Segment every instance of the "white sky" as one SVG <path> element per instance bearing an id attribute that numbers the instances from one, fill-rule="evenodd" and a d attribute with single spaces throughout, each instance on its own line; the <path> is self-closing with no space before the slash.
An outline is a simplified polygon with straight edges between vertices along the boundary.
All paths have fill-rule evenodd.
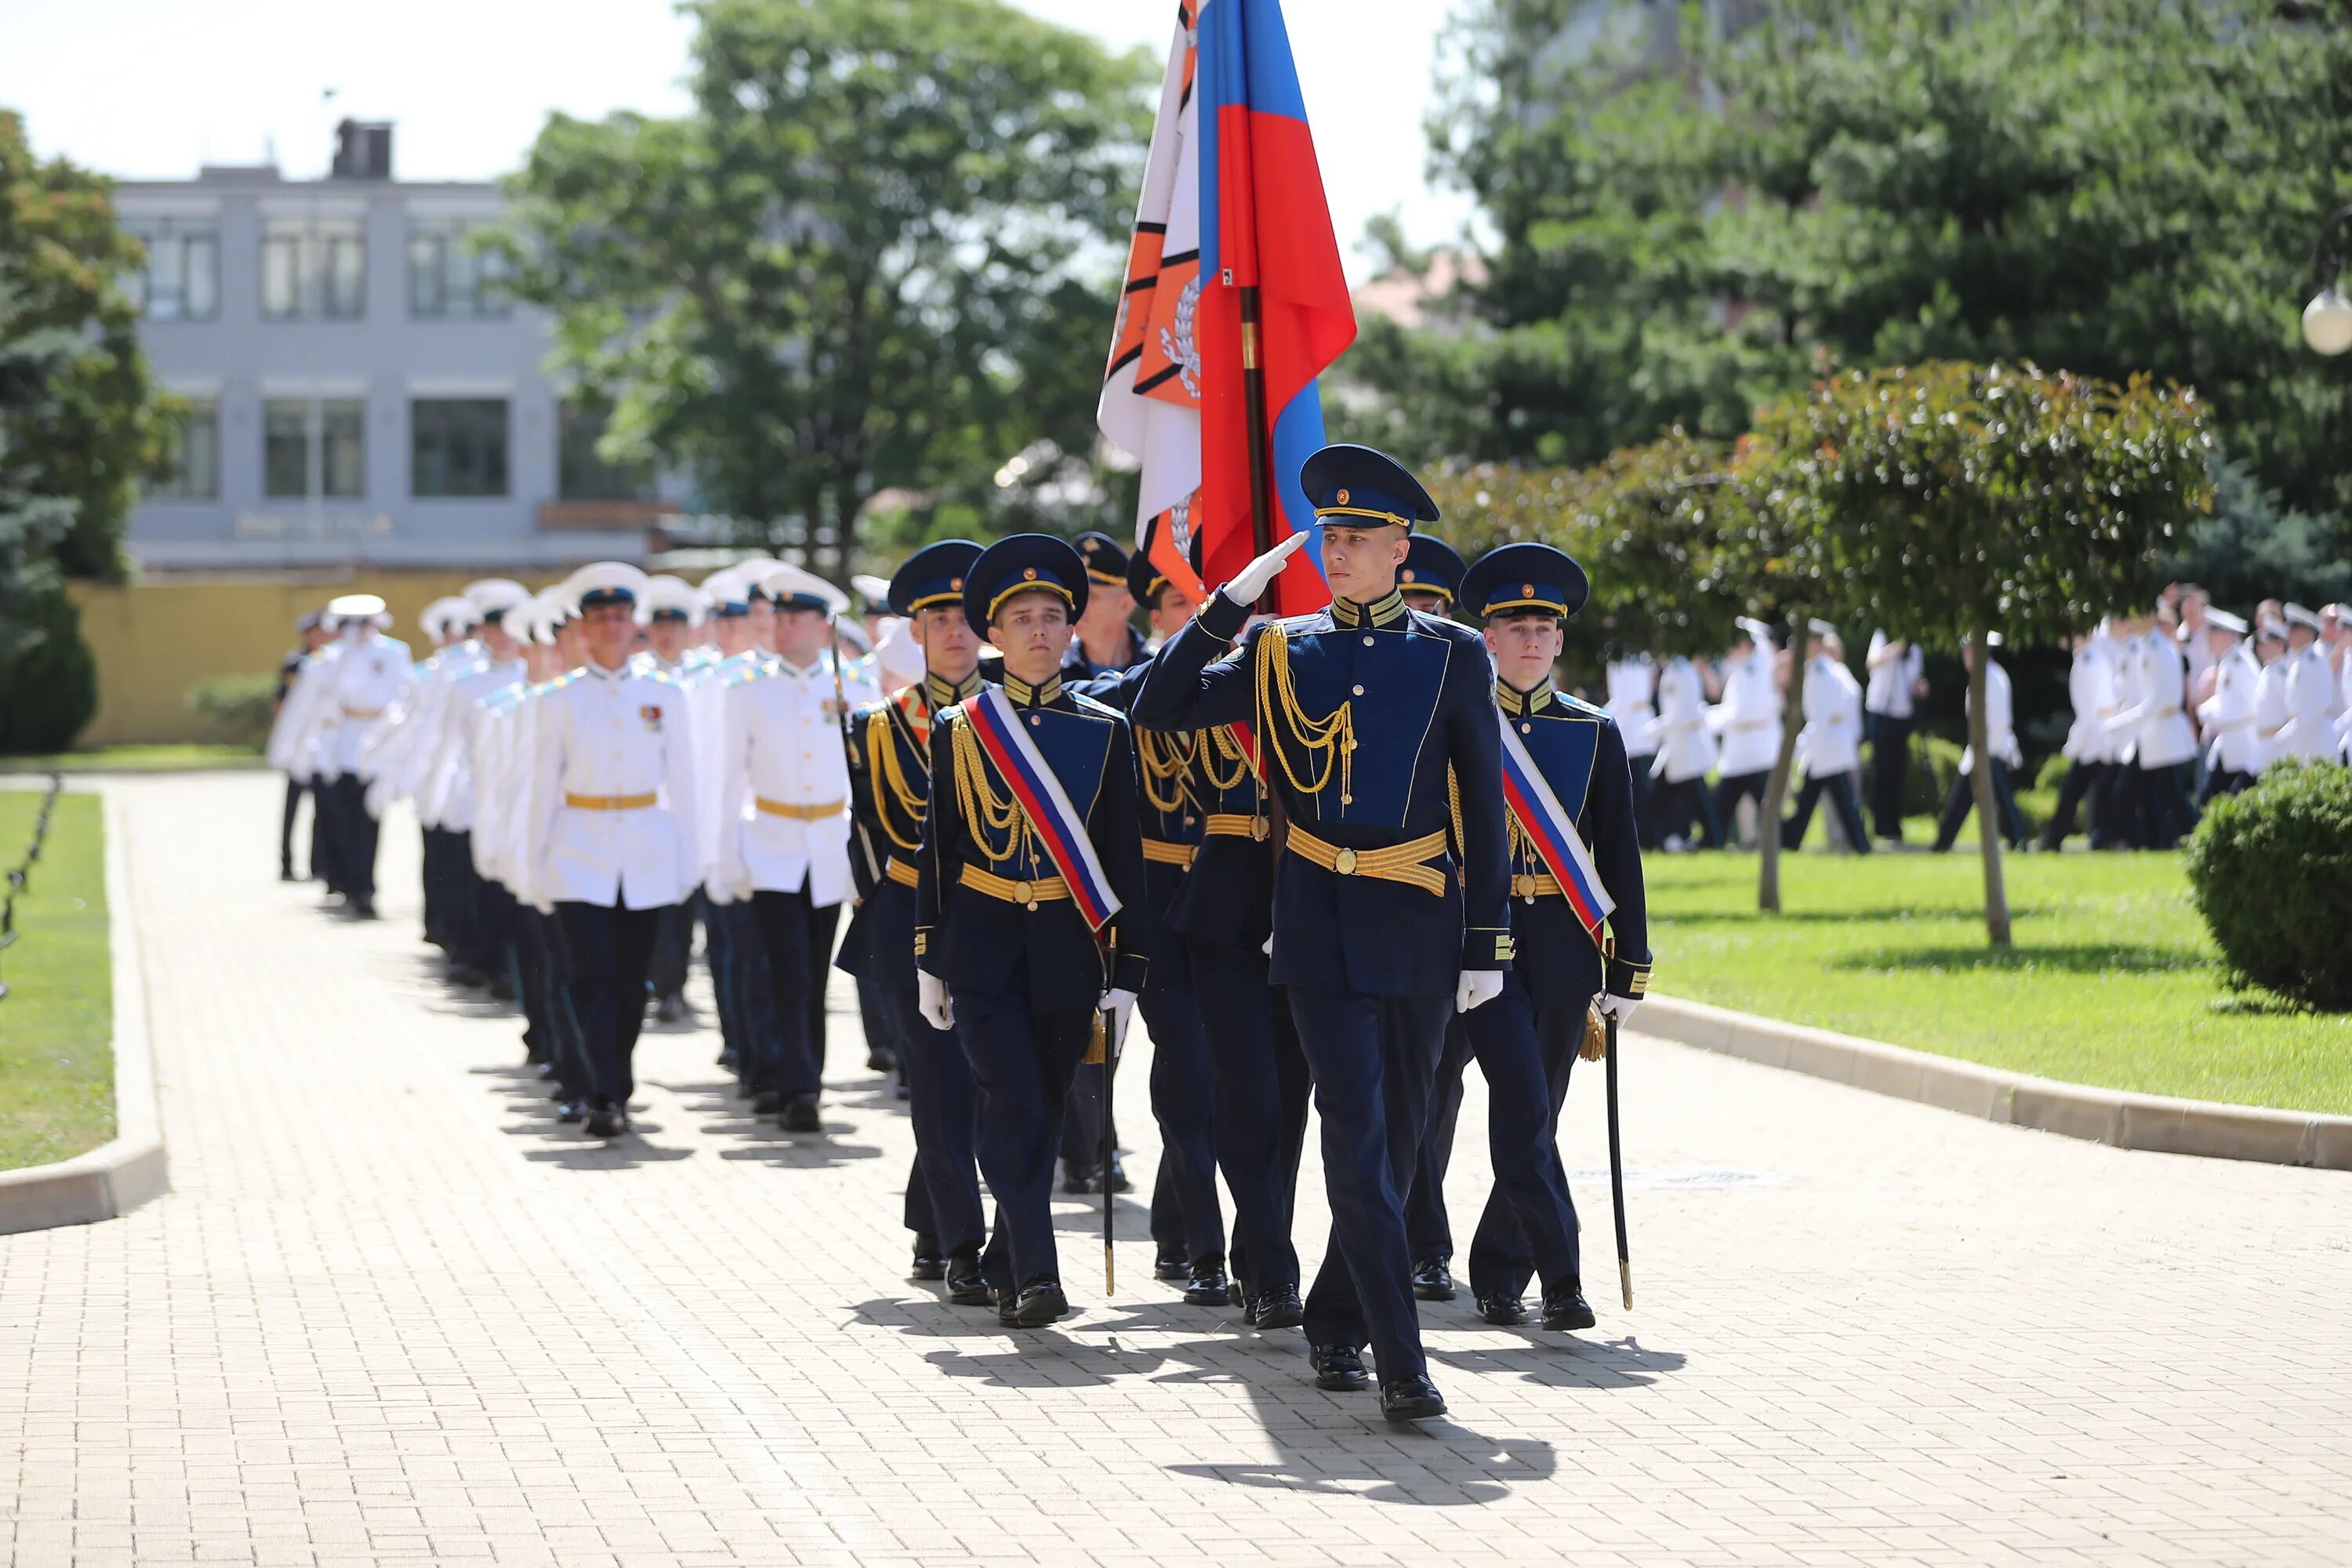
<path id="1" fill-rule="evenodd" d="M 666 0 L 409 0 L 377 5 L 293 0 L 0 0 L 0 104 L 24 112 L 36 147 L 123 178 L 186 178 L 203 163 L 258 163 L 272 147 L 289 178 L 323 174 L 334 121 L 343 115 L 396 120 L 395 170 L 404 179 L 483 179 L 515 167 L 550 110 L 593 117 L 624 107 L 658 114 L 680 110 L 689 30 Z M 1457 0 L 1287 0 L 1285 6 L 1338 232 L 1352 279 L 1369 270 L 1356 246 L 1370 216 L 1399 207 L 1416 243 L 1448 239 L 1463 226 L 1470 208 L 1457 194 L 1427 189 L 1421 119 L 1428 100 L 1436 29 Z M 1017 0 L 1026 10 L 1163 58 L 1174 11 L 1165 0 Z"/>

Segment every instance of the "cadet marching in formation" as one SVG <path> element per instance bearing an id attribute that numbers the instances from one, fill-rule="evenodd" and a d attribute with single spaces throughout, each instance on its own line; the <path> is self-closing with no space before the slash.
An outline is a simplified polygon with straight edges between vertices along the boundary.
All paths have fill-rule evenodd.
<path id="1" fill-rule="evenodd" d="M 1593 1326 L 1556 1121 L 1573 1063 L 1639 1004 L 1650 973 L 1630 742 L 1612 715 L 1550 685 L 1563 630 L 1590 591 L 1578 563 L 1549 545 L 1510 544 L 1469 565 L 1426 531 L 1437 510 L 1411 473 L 1369 448 L 1329 447 L 1304 466 L 1332 603 L 1315 614 L 1270 620 L 1256 605 L 1303 536 L 1265 553 L 1203 602 L 1101 536 L 938 542 L 873 584 L 876 651 L 843 657 L 845 595 L 801 568 L 763 559 L 726 567 L 698 587 L 604 562 L 539 594 L 495 578 L 430 607 L 424 658 L 387 637 L 381 600 L 351 595 L 327 606 L 319 646 L 295 663 L 270 750 L 291 784 L 319 801 L 316 871 L 353 917 L 373 916 L 376 823 L 404 798 L 424 826 L 425 929 L 460 983 L 513 997 L 560 1117 L 603 1139 L 627 1134 L 634 1048 L 648 1006 L 677 1012 L 692 926 L 704 926 L 724 1053 L 756 1110 L 799 1131 L 820 1129 L 828 964 L 856 977 L 877 1060 L 900 1074 L 916 1135 L 906 1206 L 917 1275 L 1014 1331 L 1050 1325 L 1068 1311 L 1054 1186 L 1121 1186 L 1106 1091 L 1131 1012 L 1145 1019 L 1163 1152 L 1151 1206 L 1156 1273 L 1257 1332 L 1301 1329 L 1319 1387 L 1369 1389 L 1398 1421 L 1443 1413 L 1423 1344 L 1420 1301 L 1453 1295 L 1442 1185 L 1467 1063 L 1486 1076 L 1494 1171 L 1467 1257 L 1480 1318 L 1569 1331 Z M 1311 1280 L 1294 1240 L 1295 1190 L 1310 1103 L 1317 1112 L 1332 1226 Z"/>

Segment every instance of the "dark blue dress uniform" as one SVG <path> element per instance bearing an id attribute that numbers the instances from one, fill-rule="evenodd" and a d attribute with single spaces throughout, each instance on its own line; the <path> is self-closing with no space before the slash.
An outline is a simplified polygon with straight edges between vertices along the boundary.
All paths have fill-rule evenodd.
<path id="1" fill-rule="evenodd" d="M 1107 988 L 1143 991 L 1150 926 L 1138 821 L 1135 753 L 1126 720 L 1115 710 L 1066 689 L 1058 675 L 1034 687 L 1006 673 L 1003 690 L 1084 826 L 1119 909 L 1097 934 L 1080 913 L 1012 786 L 982 747 L 961 704 L 939 714 L 930 731 L 932 792 L 919 864 L 914 961 L 945 984 L 979 1099 L 978 1162 L 998 1203 L 998 1221 L 983 1260 L 989 1280 L 1004 1297 L 1060 1278 L 1050 1205 L 1057 1135 L 1070 1084 L 1094 1037 L 1098 998 Z M 1022 534 L 990 546 L 968 574 L 964 603 L 974 626 L 984 626 L 996 605 L 1028 587 L 1055 590 L 1077 614 L 1087 595 L 1084 567 L 1064 541 Z"/>
<path id="2" fill-rule="evenodd" d="M 1370 605 L 1340 601 L 1323 611 L 1244 629 L 1249 612 L 1220 593 L 1160 653 L 1131 710 L 1139 729 L 1185 731 L 1247 722 L 1266 750 L 1265 768 L 1287 816 L 1287 838 L 1275 872 L 1271 983 L 1286 987 L 1322 1121 L 1322 1149 L 1334 1218 L 1332 1243 L 1306 1304 L 1307 1338 L 1317 1347 L 1373 1347 L 1383 1384 L 1425 1376 L 1402 1210 L 1426 1119 L 1427 1100 L 1460 972 L 1510 968 L 1507 851 L 1488 658 L 1475 633 L 1409 609 L 1394 590 Z M 1361 448 L 1327 447 L 1307 461 L 1300 479 L 1322 521 L 1360 526 L 1434 521 L 1436 510 L 1416 480 L 1387 458 Z"/>
<path id="3" fill-rule="evenodd" d="M 1632 779 L 1622 734 L 1608 711 L 1552 690 L 1548 681 L 1524 692 L 1497 680 L 1495 700 L 1584 842 L 1614 906 L 1607 929 L 1612 952 L 1605 958 L 1540 858 L 1514 825 L 1511 915 L 1518 958 L 1499 998 L 1465 1017 L 1467 1047 L 1487 1079 L 1495 1189 L 1486 1203 L 1469 1252 L 1469 1279 L 1483 1310 L 1507 1322 L 1532 1275 L 1541 1277 L 1549 1326 L 1589 1326 L 1580 1298 L 1577 1225 L 1557 1146 L 1557 1117 L 1594 1000 L 1601 992 L 1638 998 L 1645 992 L 1650 966 L 1643 879 Z M 1494 552 L 1472 569 L 1462 588 L 1465 608 L 1492 616 L 1537 610 L 1571 618 L 1588 592 L 1582 569 L 1549 545 L 1520 544 Z M 1448 1054 L 1456 1086 L 1464 1061 Z"/>
<path id="4" fill-rule="evenodd" d="M 919 1010 L 914 957 L 918 867 L 930 795 L 930 736 L 938 714 L 982 689 L 978 674 L 954 685 L 935 673 L 856 712 L 851 730 L 850 766 L 853 817 L 875 858 L 853 853 L 852 868 L 861 899 L 838 963 L 874 992 L 908 1084 L 917 1156 L 908 1184 L 907 1224 L 945 1257 L 950 1293 L 971 1305 L 984 1301 L 973 1279 L 986 1232 L 974 1152 L 976 1102 L 970 1069 L 953 1033 L 936 1030 Z M 891 581 L 890 610 L 908 616 L 940 604 L 961 605 L 966 574 L 982 551 L 975 542 L 950 540 L 911 556 Z"/>

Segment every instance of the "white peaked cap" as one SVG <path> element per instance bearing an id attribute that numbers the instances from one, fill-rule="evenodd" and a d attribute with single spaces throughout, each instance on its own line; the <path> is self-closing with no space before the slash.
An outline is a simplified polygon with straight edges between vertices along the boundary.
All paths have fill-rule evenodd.
<path id="1" fill-rule="evenodd" d="M 531 598 L 530 591 L 519 582 L 504 578 L 487 578 L 469 583 L 462 591 L 464 598 L 477 612 L 485 616 L 495 612 L 509 611 Z"/>
<path id="2" fill-rule="evenodd" d="M 641 604 L 646 595 L 648 578 L 642 569 L 625 563 L 606 561 L 591 563 L 576 570 L 562 584 L 562 591 L 572 613 L 577 614 L 584 597 L 600 593 L 626 593 L 635 603 Z"/>
<path id="3" fill-rule="evenodd" d="M 926 662 L 922 648 L 913 637 L 911 621 L 895 616 L 884 620 L 875 648 L 877 663 L 888 689 L 892 689 L 921 680 L 925 673 Z"/>
<path id="4" fill-rule="evenodd" d="M 760 590 L 772 599 L 804 598 L 816 600 L 829 615 L 837 615 L 848 607 L 849 599 L 840 589 L 803 567 L 788 563 L 778 563 L 758 575 L 756 581 Z"/>
<path id="5" fill-rule="evenodd" d="M 647 624 L 657 611 L 681 611 L 690 622 L 700 618 L 704 599 L 699 591 L 674 575 L 661 574 L 647 578 L 644 591 L 637 597 L 637 619 Z"/>

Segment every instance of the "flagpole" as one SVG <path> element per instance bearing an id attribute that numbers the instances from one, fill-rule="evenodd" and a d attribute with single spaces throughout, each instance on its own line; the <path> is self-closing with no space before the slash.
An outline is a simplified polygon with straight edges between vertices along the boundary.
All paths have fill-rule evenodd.
<path id="1" fill-rule="evenodd" d="M 1243 285 L 1239 289 L 1241 351 L 1247 437 L 1247 453 L 1251 494 L 1251 517 L 1254 554 L 1263 554 L 1273 547 L 1270 433 L 1266 426 L 1265 376 L 1260 353 L 1260 292 L 1255 285 Z M 1270 583 L 1259 606 L 1269 613 L 1275 608 L 1273 586 Z"/>

